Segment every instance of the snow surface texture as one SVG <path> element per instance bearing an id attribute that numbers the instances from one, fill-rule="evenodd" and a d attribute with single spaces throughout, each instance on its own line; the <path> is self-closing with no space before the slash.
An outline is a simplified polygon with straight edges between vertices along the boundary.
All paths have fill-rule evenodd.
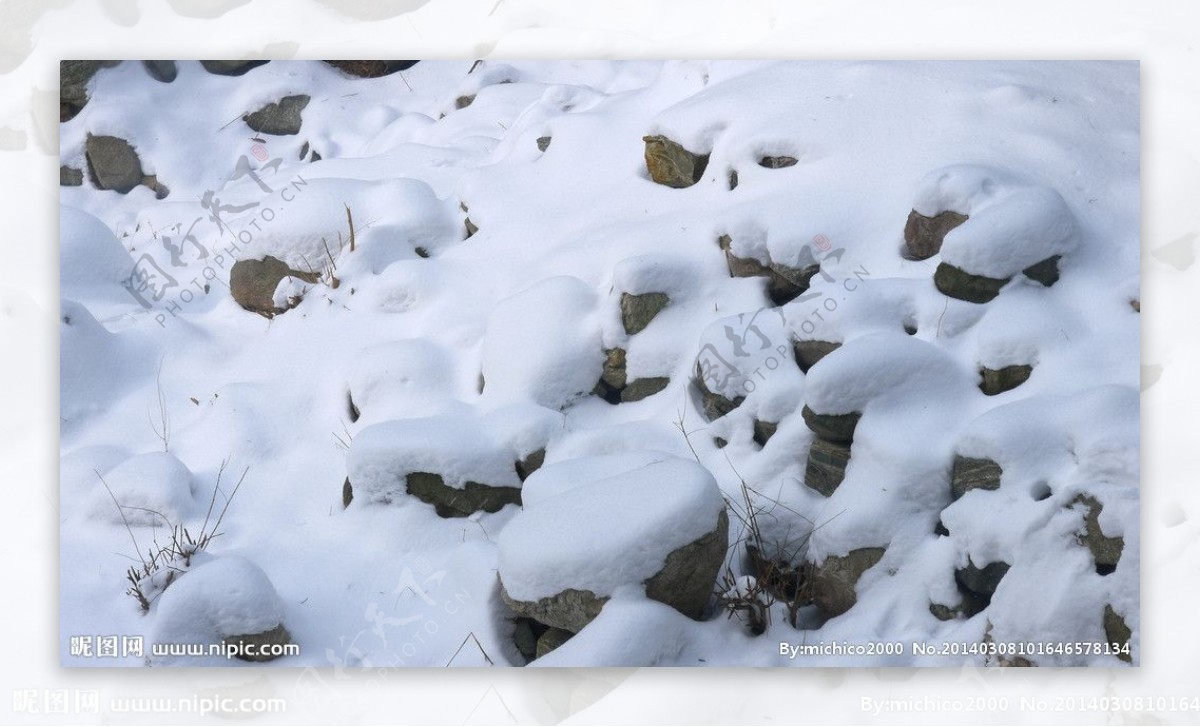
<path id="1" fill-rule="evenodd" d="M 204 641 L 282 621 L 302 652 L 270 664 L 353 666 L 523 665 L 510 615 L 498 596 L 497 567 L 517 550 L 528 567 L 508 586 L 533 595 L 583 583 L 613 595 L 595 621 L 535 665 L 952 666 L 997 664 L 985 653 L 914 655 L 910 643 L 1106 642 L 1105 607 L 1124 620 L 1138 661 L 1138 387 L 1139 154 L 1138 65 L 1129 63 L 491 62 L 445 61 L 374 79 L 353 79 L 320 62 L 271 62 L 236 78 L 209 74 L 196 62 L 180 62 L 175 82 L 158 83 L 135 61 L 99 71 L 89 83 L 90 102 L 61 129 L 61 164 L 85 171 L 82 187 L 61 187 L 62 662 L 74 665 L 142 665 L 136 656 L 99 660 L 69 653 L 69 635 L 118 633 Z M 853 606 L 835 618 L 804 604 L 794 625 L 780 602 L 760 637 L 712 602 L 708 618 L 696 622 L 631 588 L 667 552 L 709 529 L 718 500 L 708 476 L 730 504 L 730 581 L 713 591 L 746 593 L 752 574 L 742 521 L 748 496 L 770 557 L 821 567 L 864 547 L 885 552 L 856 582 Z M 141 553 L 180 523 L 198 534 L 211 499 L 219 512 L 243 469 L 249 470 L 206 553 L 142 613 L 124 593 L 131 538 L 99 475 L 122 504 Z M 860 412 L 843 481 L 828 498 L 804 484 L 812 434 L 800 413 L 805 405 L 822 414 Z M 449 520 L 403 490 L 406 472 L 437 473 L 451 489 L 472 482 L 522 490 L 523 504 Z M 126 138 L 169 195 L 139 185 L 127 194 L 95 189 L 84 158 L 88 134 Z M 320 282 L 286 278 L 264 293 L 296 307 L 271 319 L 241 309 L 227 288 L 231 263 L 270 255 Z M 650 181 L 642 137 L 658 133 L 709 159 L 700 181 L 680 190 Z M 820 263 L 809 290 L 774 307 L 763 277 L 732 277 L 720 236 L 735 257 L 798 269 Z M 949 209 L 969 217 L 946 235 L 940 254 L 917 262 L 900 255 L 906 218 L 912 209 L 927 217 Z M 669 378 L 660 393 L 614 405 L 592 394 L 610 349 L 624 350 L 626 379 Z M 938 616 L 930 608 L 962 605 L 956 571 L 999 561 L 1010 566 L 982 611 Z M 939 262 L 1010 282 L 986 305 L 947 298 L 932 283 Z M 295 93 L 310 96 L 298 135 L 255 134 L 240 117 Z M 778 643 L 901 641 L 901 655 L 779 655 Z M 997 486 L 951 497 L 954 458 L 991 458 L 1003 471 Z M 664 293 L 670 301 L 643 330 L 626 334 L 620 309 L 623 294 Z M 1116 567 L 1100 568 L 1084 542 L 1090 501 L 1104 538 L 1124 538 Z M 990 397 L 980 390 L 981 369 L 1032 366 L 1021 385 Z M 709 423 L 693 380 L 699 362 L 710 391 L 743 401 Z M 1123 666 L 1116 656 L 1059 653 L 1032 657 L 1037 665 Z M 803 374 L 791 356 L 795 340 L 842 344 Z M 1019 271 L 1057 254 L 1061 278 L 1048 288 Z M 522 483 L 516 465 L 545 449 L 545 465 Z M 796 159 L 791 166 L 763 165 L 766 156 Z"/>

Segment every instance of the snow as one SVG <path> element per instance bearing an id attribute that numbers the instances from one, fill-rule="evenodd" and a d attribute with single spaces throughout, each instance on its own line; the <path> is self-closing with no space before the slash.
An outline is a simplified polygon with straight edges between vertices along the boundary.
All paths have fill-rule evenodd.
<path id="1" fill-rule="evenodd" d="M 94 516 L 116 524 L 122 523 L 158 525 L 169 528 L 182 522 L 194 506 L 192 495 L 192 474 L 182 462 L 168 452 L 151 452 L 129 458 L 103 476 L 103 481 L 97 476 L 92 499 Z"/>
<path id="2" fill-rule="evenodd" d="M 187 571 L 166 589 L 157 601 L 152 642 L 161 645 L 173 644 L 210 645 L 220 644 L 225 637 L 260 634 L 285 623 L 286 608 L 265 572 L 248 559 L 234 554 L 212 559 Z M 219 655 L 172 655 L 152 657 L 151 663 L 158 665 L 183 666 L 227 666 L 239 663 Z"/>
<path id="3" fill-rule="evenodd" d="M 347 458 L 347 472 L 357 495 L 361 491 L 368 500 L 385 503 L 402 500 L 406 494 L 404 477 L 410 473 L 423 472 L 440 475 L 447 486 L 463 489 L 469 481 L 496 487 L 521 485 L 514 470 L 515 452 L 497 442 L 480 423 L 467 416 L 443 415 L 432 417 L 385 422 L 369 426 L 356 435 Z"/>
<path id="4" fill-rule="evenodd" d="M 497 571 L 515 598 L 583 586 L 613 596 L 598 618 L 539 665 L 986 666 L 985 657 L 784 657 L 777 643 L 981 640 L 990 623 L 994 640 L 1096 639 L 1106 603 L 1125 616 L 1139 649 L 1139 316 L 1128 302 L 1140 293 L 1138 64 L 1134 63 L 746 62 L 621 62 L 425 61 L 387 78 L 352 79 L 320 62 L 272 62 L 238 78 L 216 76 L 185 60 L 174 83 L 153 82 L 137 62 L 99 71 L 82 113 L 60 126 L 60 162 L 81 168 L 87 133 L 125 137 L 171 194 L 160 200 L 145 186 L 123 195 L 92 186 L 61 187 L 61 633 L 215 633 L 218 625 L 191 607 L 230 583 L 263 582 L 223 563 L 242 556 L 270 574 L 305 666 L 433 666 L 525 663 L 512 644 L 512 615 L 498 597 Z M 871 546 L 887 551 L 856 585 L 857 605 L 831 620 L 805 607 L 795 628 L 778 602 L 766 633 L 756 638 L 715 604 L 705 621 L 691 621 L 640 592 L 667 553 L 711 530 L 718 508 L 730 502 L 730 575 L 746 584 L 745 528 L 737 515 L 747 492 L 766 541 L 797 565 Z M 122 497 L 198 530 L 218 473 L 228 461 L 215 504 L 222 508 L 243 470 L 248 473 L 206 554 L 143 615 L 125 592 L 124 569 L 164 531 L 158 517 L 121 521 L 96 472 Z M 804 485 L 812 434 L 800 414 L 805 403 L 820 413 L 861 412 L 844 481 L 829 498 Z M 435 472 L 454 488 L 469 481 L 521 489 L 523 507 L 446 520 L 405 492 L 406 473 Z M 270 254 L 321 282 L 282 281 L 276 299 L 297 306 L 269 320 L 240 309 L 227 288 L 231 263 Z M 821 265 L 808 290 L 782 307 L 770 303 L 764 278 L 732 278 L 717 238 L 728 233 L 734 254 L 794 267 Z M 660 132 L 711 159 L 699 183 L 680 190 L 652 183 L 645 168 L 643 136 Z M 1012 564 L 986 611 L 941 622 L 928 609 L 960 599 L 953 572 L 969 561 Z M 664 392 L 615 406 L 592 395 L 609 348 L 625 349 L 628 378 L 669 377 Z M 934 258 L 915 262 L 900 255 L 907 214 L 967 213 Z M 1014 281 L 985 305 L 947 298 L 932 283 L 939 262 Z M 1080 494 L 1096 498 L 1105 535 L 1126 538 L 1117 570 L 1101 576 L 1076 537 L 1084 522 Z M 254 135 L 241 114 L 297 92 L 311 96 L 297 136 Z M 1001 488 L 950 499 L 954 456 L 993 457 L 1003 468 Z M 666 293 L 671 301 L 639 334 L 626 335 L 619 315 L 621 294 Z M 169 273 L 174 284 L 143 306 L 123 286 L 135 263 Z M 1029 381 L 993 397 L 979 391 L 979 369 L 1033 364 Z M 723 418 L 706 421 L 694 382 L 698 360 L 711 390 L 743 403 Z M 794 340 L 843 344 L 804 374 L 794 363 Z M 1049 288 L 1018 273 L 1059 254 L 1062 278 Z M 282 614 L 273 590 L 246 587 L 256 614 Z M 1044 665 L 1121 665 L 1111 657 L 1061 656 Z M 515 464 L 544 449 L 545 465 L 521 483 Z M 762 155 L 791 155 L 798 163 L 778 170 L 759 166 Z M 350 478 L 355 502 L 343 509 L 342 483 Z M 755 422 L 778 425 L 764 445 Z"/>
<path id="5" fill-rule="evenodd" d="M 609 596 L 621 585 L 640 584 L 660 571 L 669 553 L 713 531 L 724 502 L 713 476 L 695 462 L 667 455 L 646 464 L 646 454 L 631 454 L 624 457 L 578 464 L 574 471 L 583 474 L 582 482 L 567 486 L 552 480 L 532 498 L 502 532 L 497 544 L 499 575 L 511 598 L 532 602 L 570 589 L 587 590 L 599 596 Z M 613 470 L 624 470 L 607 477 L 602 476 Z"/>
<path id="6" fill-rule="evenodd" d="M 1058 192 L 1043 185 L 1013 179 L 1010 175 L 997 170 L 965 165 L 936 171 L 926 178 L 919 188 L 912 208 L 928 217 L 948 209 L 968 216 L 968 220 L 948 233 L 944 240 L 941 252 L 944 261 L 970 273 L 999 279 L 1008 278 L 1028 267 L 1051 257 L 1072 252 L 1078 244 L 1078 232 L 1072 212 Z"/>

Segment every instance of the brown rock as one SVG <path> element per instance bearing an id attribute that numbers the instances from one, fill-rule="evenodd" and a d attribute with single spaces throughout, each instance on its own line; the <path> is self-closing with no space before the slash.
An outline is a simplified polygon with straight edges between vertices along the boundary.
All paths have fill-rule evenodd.
<path id="1" fill-rule="evenodd" d="M 946 234 L 967 220 L 967 216 L 951 211 L 943 211 L 931 217 L 924 216 L 912 209 L 905 226 L 904 236 L 908 257 L 915 260 L 922 260 L 931 257 L 939 252 Z"/>
<path id="2" fill-rule="evenodd" d="M 693 185 L 702 177 L 710 156 L 697 154 L 687 150 L 679 144 L 661 135 L 643 137 L 645 148 L 645 162 L 651 178 L 656 183 L 675 188 L 685 188 Z"/>

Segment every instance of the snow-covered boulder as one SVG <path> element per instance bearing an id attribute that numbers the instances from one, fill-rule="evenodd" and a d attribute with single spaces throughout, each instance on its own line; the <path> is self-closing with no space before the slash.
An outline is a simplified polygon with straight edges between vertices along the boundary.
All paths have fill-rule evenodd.
<path id="1" fill-rule="evenodd" d="M 784 320 L 779 310 L 765 309 L 720 319 L 705 329 L 700 338 L 695 368 L 695 383 L 701 398 L 701 410 L 710 421 L 730 413 L 751 396 L 764 400 L 776 400 L 786 403 L 796 399 L 802 376 L 795 362 L 790 337 L 784 326 Z"/>
<path id="2" fill-rule="evenodd" d="M 935 272 L 935 284 L 945 295 L 977 303 L 985 303 L 996 297 L 1003 286 L 1020 272 L 1048 287 L 1058 280 L 1058 260 L 1078 247 L 1079 230 L 1073 214 L 1059 193 L 1044 185 L 1024 180 L 1006 172 L 975 165 L 960 165 L 937 170 L 922 180 L 913 208 L 915 213 L 930 219 L 928 234 L 944 229 L 941 247 L 942 262 Z M 928 245 L 918 247 L 917 253 L 929 252 Z M 948 212 L 962 217 L 946 218 Z M 942 220 L 937 226 L 931 220 Z"/>
<path id="3" fill-rule="evenodd" d="M 410 496 L 433 506 L 440 517 L 464 517 L 478 511 L 497 512 L 506 505 L 521 503 L 521 484 L 515 465 L 517 454 L 475 418 L 464 416 L 442 415 L 433 417 L 385 422 L 369 426 L 355 436 L 347 460 L 348 478 L 354 499 L 374 503 L 389 504 L 403 502 Z"/>
<path id="4" fill-rule="evenodd" d="M 305 271 L 293 269 L 282 261 L 272 256 L 267 256 L 260 260 L 245 259 L 235 262 L 230 271 L 230 291 L 235 301 L 245 310 L 259 314 L 269 318 L 294 306 L 286 295 L 277 300 L 277 291 L 282 287 L 290 290 L 285 281 L 294 280 L 312 284 L 318 283 L 320 276 L 316 271 Z"/>
<path id="5" fill-rule="evenodd" d="M 362 349 L 351 364 L 347 376 L 348 402 L 351 422 L 363 418 L 362 424 L 394 419 L 400 416 L 414 417 L 434 414 L 439 406 L 454 398 L 456 365 L 450 354 L 444 347 L 429 339 L 415 338 L 382 343 Z"/>
<path id="6" fill-rule="evenodd" d="M 727 549 L 728 521 L 722 496 L 712 475 L 697 463 L 663 453 L 638 452 L 549 464 L 527 479 L 528 496 L 523 510 L 508 524 L 498 540 L 499 560 L 498 569 L 504 601 L 517 613 L 551 626 L 577 633 L 600 613 L 606 601 L 621 588 L 635 588 L 693 618 L 702 617 Z"/>
<path id="7" fill-rule="evenodd" d="M 118 525 L 126 521 L 131 524 L 152 525 L 169 527 L 183 522 L 193 509 L 192 472 L 170 452 L 152 452 L 131 457 L 107 473 L 101 483 L 97 477 L 92 498 L 92 512 L 97 517 Z M 113 503 L 114 497 L 120 508 Z"/>
<path id="8" fill-rule="evenodd" d="M 60 209 L 60 282 L 62 295 L 73 300 L 119 300 L 123 303 L 133 303 L 134 300 L 122 285 L 134 271 L 135 261 L 108 227 L 96 217 L 84 211 L 64 205 Z"/>
<path id="9" fill-rule="evenodd" d="M 228 657 L 220 654 L 195 654 L 195 646 L 207 651 L 211 645 L 224 644 L 230 655 L 246 661 L 270 661 L 280 656 L 277 647 L 291 643 L 291 637 L 284 624 L 285 607 L 269 578 L 257 565 L 240 556 L 222 556 L 208 561 L 191 569 L 178 578 L 159 598 L 153 616 L 152 642 L 176 653 L 153 657 L 152 664 L 177 666 L 228 664 Z"/>
<path id="10" fill-rule="evenodd" d="M 311 100 L 309 96 L 301 94 L 283 97 L 278 101 L 267 104 L 255 111 L 243 116 L 243 120 L 253 131 L 270 135 L 294 135 L 299 133 L 302 122 L 301 113 Z"/>
<path id="11" fill-rule="evenodd" d="M 577 278 L 561 276 L 546 279 L 500 302 L 492 313 L 484 336 L 482 370 L 485 382 L 484 395 L 490 399 L 504 402 L 531 401 L 551 409 L 558 409 L 591 391 L 600 377 L 604 359 L 597 310 L 598 300 L 594 291 Z"/>

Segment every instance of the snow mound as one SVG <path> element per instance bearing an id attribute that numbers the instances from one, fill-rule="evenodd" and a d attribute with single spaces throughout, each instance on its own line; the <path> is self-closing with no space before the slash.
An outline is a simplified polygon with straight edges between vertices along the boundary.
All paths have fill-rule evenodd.
<path id="1" fill-rule="evenodd" d="M 184 573 L 160 597 L 154 612 L 154 623 L 151 639 L 155 644 L 204 645 L 219 644 L 228 637 L 261 634 L 283 625 L 285 606 L 267 575 L 255 564 L 240 556 L 224 556 L 213 559 Z M 172 656 L 155 657 L 155 663 L 175 666 L 229 664 L 223 656 Z"/>
<path id="2" fill-rule="evenodd" d="M 122 515 L 131 524 L 169 526 L 181 523 L 193 508 L 192 475 L 188 468 L 173 455 L 167 452 L 152 452 L 129 458 L 106 474 L 102 484 L 97 477 L 92 507 L 94 516 L 116 524 L 122 524 Z M 120 511 L 113 502 L 113 497 L 121 505 Z M 105 489 L 105 483 L 111 491 L 111 497 Z"/>
<path id="3" fill-rule="evenodd" d="M 579 487 L 589 486 L 598 481 L 624 474 L 675 458 L 667 453 L 647 451 L 593 455 L 545 465 L 526 480 L 522 490 L 522 501 L 526 508 L 535 507 L 544 501 Z"/>
<path id="4" fill-rule="evenodd" d="M 764 399 L 793 392 L 802 378 L 794 362 L 791 339 L 785 328 L 783 314 L 777 309 L 764 308 L 756 311 L 723 318 L 708 326 L 701 335 L 697 357 L 698 375 L 709 392 L 731 399 L 749 396 L 758 390 Z"/>
<path id="5" fill-rule="evenodd" d="M 1072 252 L 1078 245 L 1079 231 L 1073 214 L 1060 194 L 1047 186 L 1024 181 L 1004 172 L 974 165 L 947 167 L 931 174 L 921 183 L 913 207 L 918 213 L 929 216 L 948 210 L 968 215 L 969 219 L 946 235 L 940 252 L 945 262 L 969 273 L 1000 279 L 1008 278 L 1037 263 L 1054 256 Z"/>
<path id="6" fill-rule="evenodd" d="M 562 276 L 546 279 L 519 293 L 500 301 L 489 319 L 483 343 L 482 370 L 485 382 L 484 396 L 495 401 L 532 401 L 551 409 L 559 409 L 574 399 L 591 391 L 599 379 L 604 360 L 595 291 L 576 278 Z"/>
<path id="7" fill-rule="evenodd" d="M 860 337 L 846 343 L 820 360 L 810 369 L 805 382 L 806 405 L 816 413 L 837 415 L 863 411 L 873 400 L 897 397 L 923 397 L 940 398 L 948 392 L 962 392 L 971 386 L 971 375 L 951 356 L 935 345 L 899 332 L 885 333 L 881 332 Z"/>
<path id="8" fill-rule="evenodd" d="M 437 413 L 436 409 L 455 396 L 455 364 L 448 352 L 437 343 L 428 339 L 405 339 L 364 348 L 353 360 L 347 379 L 351 400 L 361 413 L 363 424 L 394 419 L 399 416 L 425 416 Z"/>
<path id="9" fill-rule="evenodd" d="M 347 458 L 347 470 L 357 498 L 361 495 L 371 501 L 387 503 L 402 499 L 406 495 L 405 478 L 409 473 L 422 472 L 440 475 L 448 487 L 463 489 L 469 481 L 496 487 L 520 487 L 514 464 L 517 455 L 512 449 L 502 445 L 475 417 L 442 415 L 431 417 L 385 422 L 368 426 L 355 436 Z"/>
<path id="10" fill-rule="evenodd" d="M 578 465 L 578 472 L 599 476 L 608 471 L 625 469 L 618 474 L 573 487 L 565 486 L 553 474 L 535 489 L 545 488 L 503 530 L 498 541 L 498 569 L 508 595 L 521 601 L 536 601 L 570 589 L 587 590 L 599 596 L 610 595 L 622 585 L 639 585 L 662 570 L 667 554 L 712 532 L 725 503 L 712 475 L 697 463 L 663 454 L 660 461 L 647 462 L 647 453 L 631 453 L 620 463 L 612 459 Z"/>
<path id="11" fill-rule="evenodd" d="M 134 269 L 134 260 L 105 224 L 95 216 L 64 204 L 60 209 L 60 290 L 62 295 L 75 300 L 112 299 L 121 296 L 126 303 L 133 300 L 122 287 L 122 282 L 129 278 Z"/>

